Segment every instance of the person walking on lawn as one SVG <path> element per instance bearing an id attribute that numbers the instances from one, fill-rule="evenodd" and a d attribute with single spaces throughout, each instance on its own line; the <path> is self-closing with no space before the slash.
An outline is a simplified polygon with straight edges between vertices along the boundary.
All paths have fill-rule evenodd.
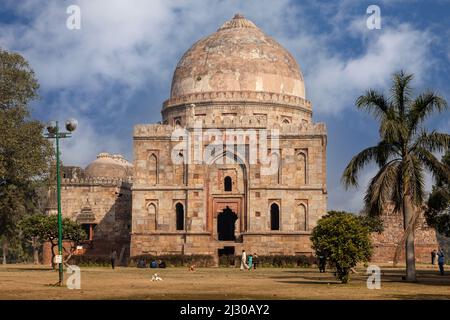
<path id="1" fill-rule="evenodd" d="M 111 258 L 111 265 L 113 270 L 115 269 L 115 265 L 117 257 L 117 253 L 115 249 L 113 249 L 111 253 L 110 260 Z"/>
<path id="2" fill-rule="evenodd" d="M 437 254 L 438 258 L 438 263 L 441 276 L 442 275 L 444 275 L 444 271 L 445 255 L 443 250 L 442 247 L 438 252 Z"/>
<path id="3" fill-rule="evenodd" d="M 248 269 L 247 260 L 247 256 L 245 250 L 242 250 L 241 263 L 240 268 L 241 270 Z"/>

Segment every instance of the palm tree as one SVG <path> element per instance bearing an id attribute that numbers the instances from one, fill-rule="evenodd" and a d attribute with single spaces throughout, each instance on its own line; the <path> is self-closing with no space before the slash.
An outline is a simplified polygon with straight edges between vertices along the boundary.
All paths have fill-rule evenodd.
<path id="1" fill-rule="evenodd" d="M 358 174 L 367 164 L 374 162 L 378 165 L 379 171 L 371 180 L 367 188 L 364 199 L 366 210 L 369 214 L 374 215 L 380 214 L 388 203 L 393 203 L 395 212 L 403 214 L 406 266 L 406 281 L 416 281 L 414 245 L 414 225 L 417 209 L 422 205 L 424 198 L 424 176 L 425 170 L 429 170 L 435 177 L 443 177 L 450 178 L 449 170 L 432 153 L 445 151 L 450 146 L 450 135 L 434 131 L 428 132 L 424 127 L 424 120 L 433 113 L 439 113 L 447 109 L 447 102 L 433 91 L 426 91 L 413 99 L 410 84 L 414 75 L 408 75 L 401 71 L 393 75 L 393 82 L 389 97 L 374 90 L 369 90 L 356 100 L 356 108 L 370 112 L 379 123 L 379 130 L 380 140 L 378 144 L 363 150 L 353 157 L 345 169 L 342 177 L 342 181 L 346 188 L 358 186 Z"/>

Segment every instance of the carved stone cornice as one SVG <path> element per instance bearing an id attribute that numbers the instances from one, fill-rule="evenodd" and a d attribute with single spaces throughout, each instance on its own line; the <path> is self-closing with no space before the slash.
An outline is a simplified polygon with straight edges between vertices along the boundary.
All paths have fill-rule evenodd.
<path id="1" fill-rule="evenodd" d="M 211 102 L 240 102 L 247 103 L 251 102 L 262 103 L 268 103 L 287 106 L 290 106 L 311 111 L 312 106 L 310 101 L 296 96 L 284 94 L 267 92 L 247 91 L 224 91 L 222 92 L 205 92 L 193 93 L 169 99 L 164 102 L 162 112 L 165 112 L 165 110 L 176 106 L 194 103 Z"/>
<path id="2" fill-rule="evenodd" d="M 63 186 L 112 186 L 129 188 L 130 189 L 132 185 L 132 177 L 124 179 L 120 178 L 102 177 L 90 177 L 88 178 L 79 178 L 75 179 L 71 178 L 65 178 L 61 181 Z"/>

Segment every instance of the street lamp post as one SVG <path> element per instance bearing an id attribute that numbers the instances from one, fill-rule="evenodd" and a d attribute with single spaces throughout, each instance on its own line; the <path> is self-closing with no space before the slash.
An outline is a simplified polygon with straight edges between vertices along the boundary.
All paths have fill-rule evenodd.
<path id="1" fill-rule="evenodd" d="M 66 121 L 66 130 L 69 132 L 59 132 L 59 126 L 58 121 L 52 121 L 47 125 L 47 129 L 48 133 L 44 135 L 50 139 L 56 139 L 56 164 L 57 186 L 57 198 L 58 220 L 58 256 L 57 261 L 59 264 L 59 281 L 58 283 L 61 287 L 63 284 L 63 254 L 62 231 L 62 221 L 61 198 L 61 188 L 60 165 L 59 139 L 63 138 L 67 138 L 71 137 L 71 133 L 76 129 L 78 122 L 74 119 L 70 119 Z"/>

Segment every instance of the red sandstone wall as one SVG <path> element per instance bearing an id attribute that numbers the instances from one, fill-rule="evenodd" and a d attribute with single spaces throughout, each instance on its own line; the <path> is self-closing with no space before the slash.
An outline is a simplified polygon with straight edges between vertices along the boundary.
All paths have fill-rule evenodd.
<path id="1" fill-rule="evenodd" d="M 372 256 L 371 261 L 376 262 L 393 262 L 396 250 L 399 245 L 402 247 L 398 262 L 402 264 L 405 260 L 404 243 L 399 244 L 403 235 L 403 215 L 396 213 L 392 213 L 392 208 L 389 209 L 382 216 L 384 226 L 384 230 L 382 234 L 374 233 L 372 235 L 372 239 L 374 251 Z M 431 263 L 431 251 L 439 247 L 435 230 L 427 225 L 422 212 L 417 221 L 415 231 L 415 247 L 416 261 L 423 263 Z"/>

